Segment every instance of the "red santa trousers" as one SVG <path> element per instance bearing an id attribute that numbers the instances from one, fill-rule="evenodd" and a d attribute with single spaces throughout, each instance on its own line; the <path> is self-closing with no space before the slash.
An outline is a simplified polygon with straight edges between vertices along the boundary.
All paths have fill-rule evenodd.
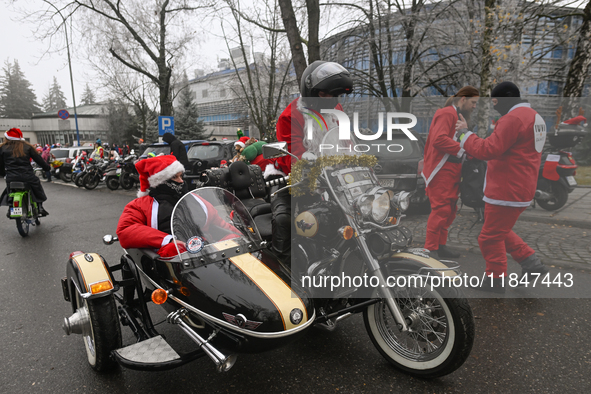
<path id="1" fill-rule="evenodd" d="M 527 207 L 514 207 L 494 205 L 486 203 L 485 206 L 484 224 L 478 239 L 479 245 L 486 262 L 486 275 L 493 274 L 493 277 L 500 277 L 502 274 L 507 275 L 507 252 L 511 254 L 512 258 L 518 262 L 521 262 L 536 252 L 530 247 L 517 235 L 512 230 L 519 216 Z"/>
<path id="2" fill-rule="evenodd" d="M 431 213 L 428 219 L 426 234 L 425 248 L 429 250 L 438 250 L 440 245 L 445 245 L 447 241 L 448 231 L 456 216 L 459 187 L 461 172 L 461 164 L 457 163 L 446 163 L 433 178 L 430 182 L 426 190 L 431 206 Z"/>

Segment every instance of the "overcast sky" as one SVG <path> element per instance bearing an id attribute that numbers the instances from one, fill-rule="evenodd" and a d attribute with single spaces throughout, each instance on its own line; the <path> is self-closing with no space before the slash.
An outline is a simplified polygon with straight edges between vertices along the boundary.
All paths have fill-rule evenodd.
<path id="1" fill-rule="evenodd" d="M 3 68 L 7 59 L 12 63 L 17 60 L 26 78 L 30 82 L 40 104 L 47 93 L 55 75 L 66 97 L 66 102 L 70 107 L 72 104 L 72 93 L 66 52 L 42 56 L 49 44 L 33 39 L 32 26 L 18 21 L 19 15 L 3 0 L 0 5 L 0 53 L 1 67 Z M 217 65 L 217 58 L 227 57 L 224 42 L 212 37 L 207 39 L 203 45 L 202 58 L 203 64 L 195 67 L 214 69 Z M 87 81 L 92 81 L 93 76 L 76 56 L 76 48 L 71 46 L 72 58 L 72 67 L 77 106 L 79 103 Z"/>

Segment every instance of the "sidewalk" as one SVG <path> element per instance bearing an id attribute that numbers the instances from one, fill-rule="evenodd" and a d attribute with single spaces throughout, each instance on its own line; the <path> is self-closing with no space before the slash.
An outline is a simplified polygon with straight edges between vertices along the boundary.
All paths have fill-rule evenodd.
<path id="1" fill-rule="evenodd" d="M 528 208 L 520 217 L 513 230 L 518 235 L 533 248 L 547 265 L 570 267 L 591 270 L 591 188 L 583 187 L 577 187 L 569 196 L 569 200 L 563 209 L 551 212 L 544 210 L 538 206 Z M 458 249 L 475 253 L 481 253 L 477 239 L 482 227 L 482 222 L 476 222 L 478 218 L 476 213 L 470 208 L 464 207 L 459 211 L 455 220 L 449 231 L 448 244 Z M 412 230 L 416 245 L 421 247 L 424 243 L 428 215 L 412 215 L 403 219 L 402 224 Z"/>

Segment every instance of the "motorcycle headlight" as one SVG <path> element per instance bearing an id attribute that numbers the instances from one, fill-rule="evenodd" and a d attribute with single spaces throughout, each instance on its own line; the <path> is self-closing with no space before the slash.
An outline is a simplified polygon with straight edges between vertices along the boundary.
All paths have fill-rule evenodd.
<path id="1" fill-rule="evenodd" d="M 410 193 L 408 192 L 398 192 L 393 198 L 394 202 L 395 200 L 395 205 L 403 212 L 407 210 L 410 204 Z"/>
<path id="2" fill-rule="evenodd" d="M 385 221 L 389 214 L 391 205 L 392 192 L 386 189 L 376 187 L 359 197 L 356 204 L 360 214 L 366 220 L 371 220 L 377 223 L 381 223 Z"/>
<path id="3" fill-rule="evenodd" d="M 372 203 L 372 218 L 375 222 L 380 223 L 384 222 L 388 216 L 390 211 L 390 199 L 391 197 L 388 191 L 384 191 L 384 192 L 380 194 L 375 197 Z"/>

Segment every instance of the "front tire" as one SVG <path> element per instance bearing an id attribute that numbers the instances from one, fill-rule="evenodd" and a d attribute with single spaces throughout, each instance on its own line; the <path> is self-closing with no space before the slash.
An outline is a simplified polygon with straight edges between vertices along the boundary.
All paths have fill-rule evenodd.
<path id="1" fill-rule="evenodd" d="M 108 371 L 114 369 L 117 365 L 116 361 L 111 357 L 111 352 L 121 347 L 122 341 L 121 331 L 116 306 L 113 295 L 87 300 L 82 298 L 78 292 L 76 292 L 76 297 L 77 309 L 86 308 L 90 320 L 90 324 L 83 336 L 88 362 L 93 369 L 100 372 Z"/>
<path id="2" fill-rule="evenodd" d="M 128 190 L 132 189 L 134 185 L 134 181 L 129 172 L 123 172 L 120 177 L 119 183 L 123 189 Z"/>
<path id="3" fill-rule="evenodd" d="M 60 179 L 65 182 L 68 183 L 72 181 L 72 172 L 67 170 L 64 170 L 60 171 Z"/>
<path id="4" fill-rule="evenodd" d="M 364 320 L 367 331 L 373 343 L 381 354 L 398 369 L 419 378 L 434 378 L 444 376 L 458 369 L 468 357 L 473 346 L 475 327 L 472 311 L 466 299 L 454 288 L 442 288 L 431 291 L 427 288 L 404 288 L 393 293 L 411 331 L 404 333 L 399 330 L 385 302 L 381 301 L 371 305 L 364 311 Z"/>
<path id="5" fill-rule="evenodd" d="M 86 189 L 91 190 L 92 190 L 97 187 L 100 181 L 100 176 L 97 174 L 88 174 L 84 177 L 83 182 L 83 184 Z"/>
<path id="6" fill-rule="evenodd" d="M 112 176 L 107 178 L 106 183 L 107 187 L 111 190 L 117 190 L 119 186 L 119 181 L 118 177 L 114 176 Z"/>
<path id="7" fill-rule="evenodd" d="M 74 184 L 75 183 L 77 187 L 83 187 L 83 184 L 84 176 L 87 174 L 83 173 L 79 173 L 74 180 Z"/>

